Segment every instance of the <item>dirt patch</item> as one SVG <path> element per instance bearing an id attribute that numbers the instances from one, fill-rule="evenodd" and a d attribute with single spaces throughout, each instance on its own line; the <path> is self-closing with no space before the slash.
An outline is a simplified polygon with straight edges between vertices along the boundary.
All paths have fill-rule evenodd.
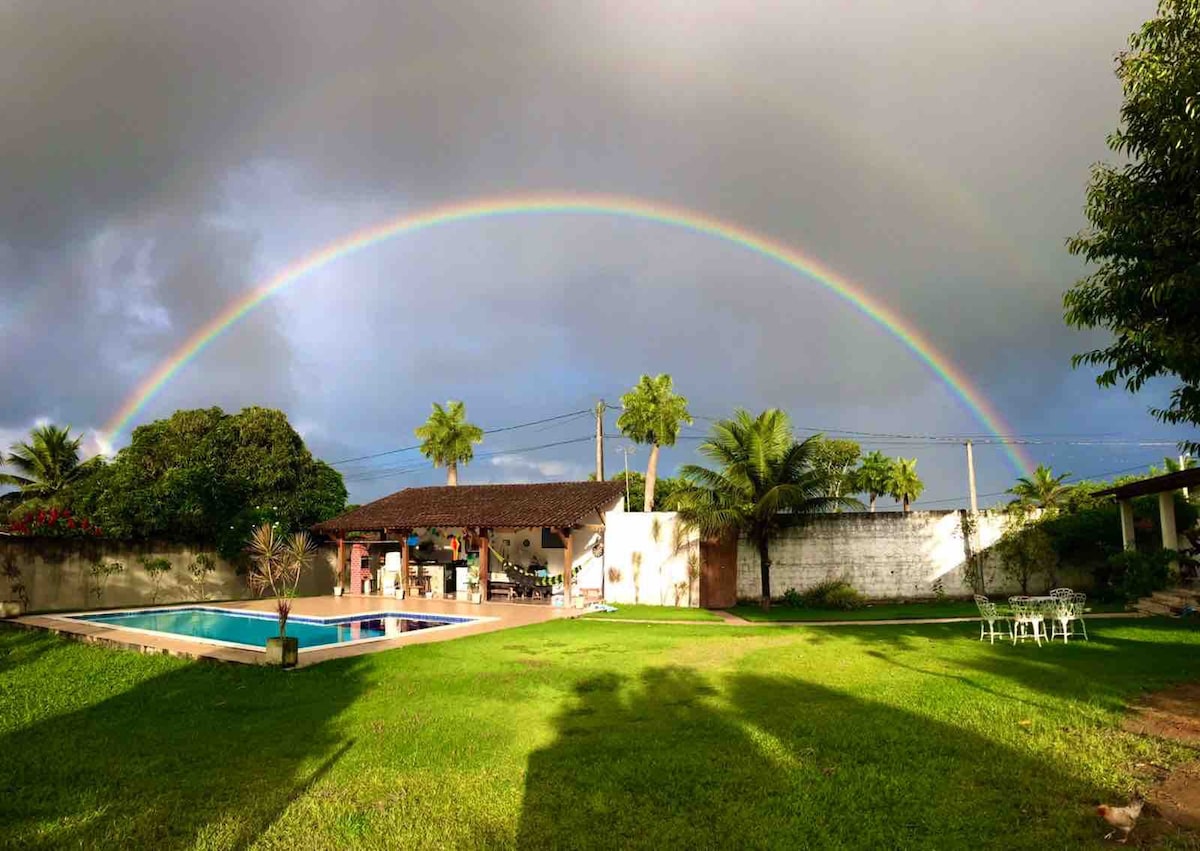
<path id="1" fill-rule="evenodd" d="M 1123 728 L 1129 732 L 1175 741 L 1195 748 L 1200 756 L 1200 683 L 1188 683 L 1145 696 L 1131 711 L 1123 723 Z M 1189 831 L 1200 831 L 1200 757 L 1170 771 L 1157 770 L 1153 772 L 1155 783 L 1147 792 L 1148 807 L 1146 830 L 1142 831 L 1143 841 L 1168 834 L 1166 824 Z"/>
<path id="2" fill-rule="evenodd" d="M 1200 683 L 1189 683 L 1146 696 L 1134 707 L 1122 726 L 1129 732 L 1162 738 L 1200 747 Z"/>

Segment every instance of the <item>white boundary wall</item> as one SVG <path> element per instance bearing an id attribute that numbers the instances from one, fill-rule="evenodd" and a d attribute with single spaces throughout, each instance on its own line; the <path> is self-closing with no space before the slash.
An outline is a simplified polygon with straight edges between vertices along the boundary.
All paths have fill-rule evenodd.
<path id="1" fill-rule="evenodd" d="M 697 539 L 682 535 L 674 512 L 609 512 L 605 515 L 604 598 L 611 603 L 665 605 L 691 607 L 699 606 L 699 547 Z"/>

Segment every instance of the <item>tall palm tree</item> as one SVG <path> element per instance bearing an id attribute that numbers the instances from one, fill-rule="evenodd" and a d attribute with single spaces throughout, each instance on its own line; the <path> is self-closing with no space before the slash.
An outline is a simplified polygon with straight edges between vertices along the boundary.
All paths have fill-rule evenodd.
<path id="1" fill-rule="evenodd" d="M 924 485 L 916 471 L 916 459 L 906 459 L 898 457 L 893 464 L 887 487 L 888 493 L 892 498 L 902 503 L 903 511 L 907 512 L 911 510 L 911 502 L 915 501 L 920 496 L 924 489 Z"/>
<path id="2" fill-rule="evenodd" d="M 617 421 L 617 426 L 632 442 L 652 445 L 645 480 L 644 511 L 653 511 L 655 488 L 660 447 L 674 445 L 682 424 L 692 424 L 686 398 L 674 393 L 670 374 L 661 374 L 656 377 L 642 375 L 637 385 L 621 397 L 622 412 Z"/>
<path id="3" fill-rule="evenodd" d="M 1017 478 L 1017 483 L 1008 491 L 1017 497 L 1017 502 L 1037 506 L 1046 510 L 1052 510 L 1058 508 L 1064 498 L 1068 495 L 1072 488 L 1063 481 L 1073 475 L 1069 472 L 1055 476 L 1051 467 L 1040 464 L 1031 477 L 1025 476 Z"/>
<path id="4" fill-rule="evenodd" d="M 707 439 L 699 447 L 700 453 L 717 465 L 718 470 L 688 463 L 679 470 L 684 483 L 671 499 L 684 527 L 710 539 L 734 534 L 743 535 L 758 549 L 761 575 L 761 604 L 764 610 L 770 609 L 770 543 L 782 529 L 800 524 L 807 515 L 846 506 L 862 507 L 855 499 L 831 495 L 836 484 L 828 471 L 813 466 L 813 447 L 818 435 L 797 443 L 786 413 L 772 408 L 755 417 L 740 408 L 732 419 L 715 422 Z"/>
<path id="5" fill-rule="evenodd" d="M 0 483 L 19 487 L 23 498 L 48 497 L 57 494 L 79 477 L 84 470 L 79 459 L 79 447 L 83 436 L 70 437 L 70 427 L 60 428 L 50 423 L 33 429 L 27 442 L 13 444 L 5 461 L 9 466 L 17 470 L 19 474 L 0 474 Z"/>
<path id="6" fill-rule="evenodd" d="M 432 412 L 427 422 L 414 430 L 415 436 L 421 440 L 420 451 L 438 467 L 445 466 L 447 470 L 447 486 L 458 486 L 458 465 L 469 463 L 473 457 L 473 445 L 482 442 L 484 433 L 481 428 L 467 422 L 464 402 L 451 400 L 445 407 L 433 402 Z"/>
<path id="7" fill-rule="evenodd" d="M 884 455 L 881 451 L 875 450 L 865 457 L 856 473 L 856 486 L 859 492 L 868 494 L 870 511 L 875 513 L 877 497 L 883 494 L 887 494 L 894 464 L 893 460 Z"/>

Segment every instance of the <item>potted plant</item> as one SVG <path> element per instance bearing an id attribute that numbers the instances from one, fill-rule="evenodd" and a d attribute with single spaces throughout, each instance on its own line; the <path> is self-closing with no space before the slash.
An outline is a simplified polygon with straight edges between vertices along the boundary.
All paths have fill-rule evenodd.
<path id="1" fill-rule="evenodd" d="M 260 594 L 269 591 L 275 599 L 279 626 L 279 635 L 268 639 L 266 645 L 266 662 L 286 668 L 295 666 L 298 661 L 298 638 L 286 635 L 286 626 L 301 573 L 311 560 L 316 548 L 307 532 L 298 532 L 286 537 L 277 532 L 275 525 L 263 524 L 253 530 L 248 547 L 252 565 L 248 578 L 251 589 Z"/>
<path id="2" fill-rule="evenodd" d="M 333 596 L 338 597 L 343 596 L 344 590 L 342 572 L 342 566 L 339 560 L 336 559 L 330 566 L 330 571 L 333 583 Z"/>

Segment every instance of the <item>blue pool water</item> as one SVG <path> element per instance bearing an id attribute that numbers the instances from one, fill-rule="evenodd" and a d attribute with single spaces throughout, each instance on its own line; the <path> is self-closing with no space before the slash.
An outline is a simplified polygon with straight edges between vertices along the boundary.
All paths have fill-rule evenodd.
<path id="1" fill-rule="evenodd" d="M 257 649 L 264 648 L 267 638 L 278 636 L 278 623 L 274 614 L 238 612 L 207 607 L 192 606 L 175 608 L 76 616 L 72 619 L 242 645 Z M 287 635 L 298 638 L 299 648 L 327 646 L 365 639 L 397 636 L 411 631 L 457 623 L 467 623 L 474 619 L 454 616 L 435 616 L 386 612 L 337 618 L 323 619 L 293 616 L 287 621 Z"/>

